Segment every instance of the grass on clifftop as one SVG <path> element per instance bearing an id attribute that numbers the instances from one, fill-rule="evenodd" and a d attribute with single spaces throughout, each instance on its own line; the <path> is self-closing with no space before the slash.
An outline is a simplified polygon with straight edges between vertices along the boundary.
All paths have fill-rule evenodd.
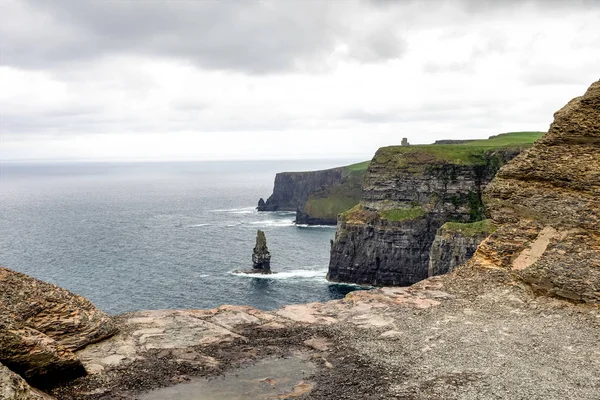
<path id="1" fill-rule="evenodd" d="M 474 146 L 499 147 L 508 147 L 516 145 L 522 145 L 533 144 L 537 140 L 543 136 L 546 132 L 510 132 L 496 135 L 486 139 L 470 141 L 461 145 Z"/>
<path id="2" fill-rule="evenodd" d="M 346 223 L 353 224 L 358 224 L 371 223 L 381 219 L 396 222 L 408 220 L 420 217 L 426 214 L 424 209 L 420 207 L 415 207 L 404 209 L 391 209 L 378 212 L 365 210 L 360 204 L 358 204 L 346 212 L 341 213 L 341 217 L 345 220 Z"/>
<path id="3" fill-rule="evenodd" d="M 369 166 L 371 161 L 367 160 L 368 161 L 365 161 L 349 165 L 345 167 L 346 171 L 350 172 L 348 173 L 353 173 L 362 172 L 366 171 Z"/>
<path id="4" fill-rule="evenodd" d="M 463 235 L 463 236 L 474 237 L 475 235 L 482 234 L 488 235 L 492 233 L 496 230 L 496 227 L 490 219 L 479 221 L 471 223 L 447 222 L 441 228 L 442 232 L 453 233 L 459 233 Z"/>
<path id="5" fill-rule="evenodd" d="M 406 209 L 396 209 L 384 210 L 380 212 L 381 218 L 391 221 L 402 221 L 416 218 L 425 215 L 425 211 L 420 207 L 413 207 Z"/>
<path id="6" fill-rule="evenodd" d="M 336 220 L 338 214 L 348 210 L 359 203 L 362 193 L 361 187 L 363 178 L 371 161 L 369 160 L 343 167 L 344 169 L 343 181 L 339 184 L 334 185 L 323 190 L 310 195 L 305 205 L 304 210 L 310 217 Z"/>
<path id="7" fill-rule="evenodd" d="M 433 162 L 446 162 L 461 165 L 465 165 L 474 164 L 480 162 L 480 156 L 487 151 L 497 148 L 525 147 L 529 147 L 545 133 L 543 132 L 513 132 L 493 136 L 488 139 L 478 140 L 457 144 L 441 144 L 398 146 L 392 146 L 380 148 L 377 152 L 374 159 L 378 163 L 386 163 L 393 160 L 397 161 L 400 166 L 411 163 L 419 164 Z"/>
<path id="8" fill-rule="evenodd" d="M 350 209 L 358 203 L 360 199 L 360 196 L 355 196 L 340 194 L 332 194 L 323 198 L 318 198 L 310 197 L 307 202 L 304 209 L 305 212 L 312 217 L 319 218 L 330 219 L 335 220 L 338 214 Z"/>

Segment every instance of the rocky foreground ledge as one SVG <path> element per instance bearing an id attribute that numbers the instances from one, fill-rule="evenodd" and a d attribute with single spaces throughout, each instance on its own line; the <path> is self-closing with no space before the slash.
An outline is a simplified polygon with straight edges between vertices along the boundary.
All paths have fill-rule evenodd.
<path id="1" fill-rule="evenodd" d="M 170 398 L 145 394 L 152 389 L 171 386 L 171 390 L 202 382 L 202 378 L 237 373 L 256 363 L 275 360 L 298 360 L 309 373 L 298 378 L 274 365 L 251 382 L 265 396 L 252 398 L 363 399 L 562 399 L 567 398 L 596 399 L 600 385 L 600 310 L 596 306 L 576 304 L 547 297 L 535 297 L 528 287 L 514 283 L 506 272 L 495 271 L 482 274 L 472 270 L 461 269 L 448 276 L 435 277 L 408 288 L 385 288 L 350 293 L 344 300 L 288 306 L 273 312 L 263 312 L 250 307 L 224 306 L 211 310 L 144 311 L 119 316 L 115 320 L 121 331 L 109 339 L 90 345 L 76 353 L 89 375 L 48 390 L 55 399 L 99 399 Z M 6 383 L 17 382 L 0 378 L 6 399 L 31 399 L 46 398 L 19 383 L 23 396 L 11 395 Z M 175 397 L 197 399 L 204 397 Z"/>
<path id="2" fill-rule="evenodd" d="M 407 288 L 384 288 L 350 293 L 344 300 L 288 306 L 268 313 L 248 307 L 224 306 L 210 310 L 142 311 L 111 318 L 93 307 L 89 301 L 56 287 L 6 269 L 0 269 L 0 363 L 0 399 L 209 399 L 213 398 L 242 399 L 598 399 L 600 388 L 600 155 L 600 82 L 594 83 L 586 93 L 558 111 L 547 136 L 503 168 L 484 193 L 496 231 L 479 246 L 472 260 L 449 274 L 430 278 Z M 34 385 L 43 386 L 44 393 L 30 387 L 23 379 Z"/>

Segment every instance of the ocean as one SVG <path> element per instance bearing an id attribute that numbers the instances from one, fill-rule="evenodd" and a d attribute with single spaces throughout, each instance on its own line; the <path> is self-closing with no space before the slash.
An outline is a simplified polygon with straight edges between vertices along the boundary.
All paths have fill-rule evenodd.
<path id="1" fill-rule="evenodd" d="M 111 314 L 148 309 L 207 309 L 224 304 L 249 305 L 267 311 L 284 305 L 341 298 L 356 287 L 326 282 L 330 242 L 335 233 L 334 227 L 307 227 L 293 225 L 294 214 L 287 212 L 263 213 L 255 210 L 258 199 L 270 196 L 276 172 L 325 169 L 362 160 L 295 160 L 287 161 L 85 163 L 76 162 L 39 164 L 0 163 L 0 265 L 58 285 L 90 299 L 95 305 Z M 233 270 L 250 268 L 257 229 L 265 230 L 272 258 L 271 265 L 276 274 L 265 276 L 234 274 Z"/>

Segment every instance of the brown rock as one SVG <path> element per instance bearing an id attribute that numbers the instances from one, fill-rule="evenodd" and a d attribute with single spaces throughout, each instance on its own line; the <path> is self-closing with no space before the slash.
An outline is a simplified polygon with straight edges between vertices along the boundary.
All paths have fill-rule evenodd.
<path id="1" fill-rule="evenodd" d="M 514 278 L 530 285 L 536 292 L 580 302 L 600 303 L 600 80 L 591 85 L 584 96 L 573 99 L 555 114 L 555 119 L 546 135 L 534 144 L 530 150 L 521 154 L 501 169 L 496 177 L 484 192 L 484 199 L 492 218 L 500 227 L 480 246 L 472 262 L 476 266 L 500 268 L 510 271 Z"/>
<path id="2" fill-rule="evenodd" d="M 6 367 L 0 364 L 0 399 L 7 400 L 52 400 L 54 397 L 41 392 L 29 386 L 25 380 L 15 373 L 10 370 Z"/>
<path id="3" fill-rule="evenodd" d="M 51 386 L 61 381 L 85 375 L 85 369 L 74 354 L 76 350 L 113 335 L 117 330 L 116 326 L 108 315 L 94 307 L 89 300 L 54 285 L 43 282 L 29 276 L 0 267 L 0 361 L 23 376 L 30 382 L 40 386 Z"/>

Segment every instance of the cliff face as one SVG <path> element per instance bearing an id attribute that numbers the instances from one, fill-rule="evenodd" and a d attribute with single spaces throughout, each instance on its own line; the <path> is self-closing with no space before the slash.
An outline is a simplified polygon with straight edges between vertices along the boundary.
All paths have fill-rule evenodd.
<path id="1" fill-rule="evenodd" d="M 351 208 L 359 202 L 362 194 L 361 184 L 369 162 L 364 162 L 334 169 L 306 172 L 284 172 L 276 175 L 273 193 L 266 201 L 260 199 L 257 207 L 258 211 L 296 211 L 295 223 L 299 224 L 318 225 L 336 225 L 338 214 Z"/>
<path id="2" fill-rule="evenodd" d="M 486 188 L 485 198 L 491 217 L 498 226 L 498 230 L 478 248 L 471 265 L 487 268 L 499 268 L 509 271 L 514 279 L 528 284 L 536 292 L 581 302 L 600 303 L 600 81 L 593 84 L 582 97 L 575 98 L 555 114 L 548 133 L 529 150 L 501 169 L 492 183 Z"/>
<path id="3" fill-rule="evenodd" d="M 482 219 L 484 210 L 481 198 L 482 189 L 492 179 L 498 168 L 521 151 L 521 146 L 496 149 L 457 145 L 435 145 L 431 146 L 398 146 L 379 149 L 372 161 L 364 180 L 360 211 L 369 215 L 365 218 L 357 218 L 351 213 L 341 214 L 335 239 L 332 244 L 328 278 L 333 281 L 387 285 L 408 285 L 428 277 L 429 252 L 437 231 L 446 221 L 452 220 L 468 222 Z"/>
<path id="4" fill-rule="evenodd" d="M 472 223 L 445 223 L 437 232 L 429 253 L 429 262 L 428 275 L 429 277 L 448 273 L 471 259 L 480 243 L 495 229 L 492 223 L 488 220 Z"/>
<path id="5" fill-rule="evenodd" d="M 328 279 L 332 281 L 349 282 L 361 284 L 406 286 L 427 278 L 427 268 L 422 267 L 428 263 L 429 249 L 434 237 L 436 229 L 436 222 L 424 216 L 405 221 L 397 222 L 379 219 L 370 223 L 364 223 L 352 221 L 343 221 L 338 228 L 335 241 L 332 245 Z"/>
<path id="6" fill-rule="evenodd" d="M 295 211 L 299 208 L 303 209 L 311 193 L 317 192 L 342 181 L 343 173 L 343 167 L 325 170 L 304 172 L 287 172 L 277 173 L 275 178 L 273 192 L 271 196 L 261 205 L 256 208 L 260 211 Z"/>

